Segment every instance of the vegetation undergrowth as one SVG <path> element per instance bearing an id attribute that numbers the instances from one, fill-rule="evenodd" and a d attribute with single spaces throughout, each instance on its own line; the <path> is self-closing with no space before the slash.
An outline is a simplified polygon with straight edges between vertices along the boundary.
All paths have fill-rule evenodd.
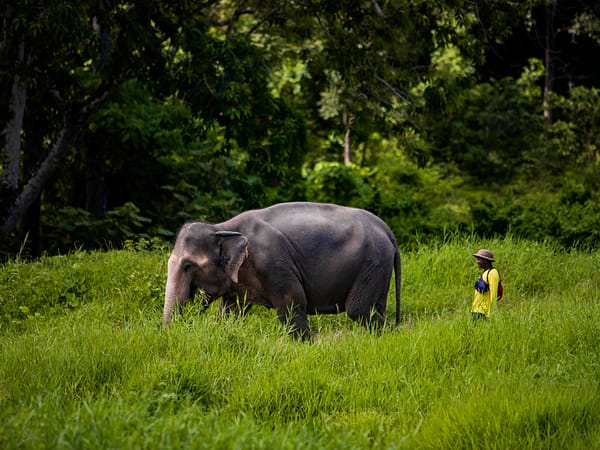
<path id="1" fill-rule="evenodd" d="M 350 321 L 344 314 L 309 318 L 315 337 L 312 343 L 303 344 L 289 339 L 272 311 L 256 307 L 245 318 L 220 317 L 214 304 L 205 312 L 197 303 L 186 306 L 169 328 L 163 330 L 160 324 L 168 251 L 133 249 L 105 252 L 81 252 L 29 262 L 10 262 L 0 267 L 0 448 L 204 448 L 307 449 L 412 448 L 598 448 L 600 444 L 600 330 L 597 326 L 600 252 L 564 251 L 551 244 L 525 242 L 509 237 L 484 241 L 452 235 L 448 240 L 403 253 L 403 323 L 393 327 L 393 289 L 389 294 L 388 326 L 374 333 Z M 471 286 L 479 272 L 471 255 L 479 247 L 493 248 L 506 292 L 488 323 L 474 327 L 469 320 Z"/>

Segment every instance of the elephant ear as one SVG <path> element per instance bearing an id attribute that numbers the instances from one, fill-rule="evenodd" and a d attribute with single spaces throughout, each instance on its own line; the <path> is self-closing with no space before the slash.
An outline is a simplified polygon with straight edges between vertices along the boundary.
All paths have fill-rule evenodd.
<path id="1" fill-rule="evenodd" d="M 220 231 L 215 234 L 219 239 L 220 254 L 221 262 L 225 270 L 234 283 L 238 283 L 238 273 L 241 266 L 247 257 L 248 255 L 247 247 L 248 241 L 247 237 L 238 232 L 228 231 Z"/>

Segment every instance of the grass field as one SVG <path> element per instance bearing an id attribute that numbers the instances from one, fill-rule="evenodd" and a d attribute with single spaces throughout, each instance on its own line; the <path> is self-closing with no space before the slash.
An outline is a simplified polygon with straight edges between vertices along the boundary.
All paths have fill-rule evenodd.
<path id="1" fill-rule="evenodd" d="M 137 248 L 103 253 L 81 252 L 29 262 L 8 262 L 0 267 L 0 449 L 150 449 L 177 448 L 202 449 L 444 449 L 448 448 L 505 449 L 587 449 L 600 447 L 600 252 L 562 251 L 552 246 L 507 239 L 486 241 L 458 238 L 403 254 L 403 324 L 397 328 L 391 324 L 376 334 L 352 323 L 344 314 L 309 318 L 316 339 L 311 343 L 295 342 L 288 337 L 272 311 L 256 307 L 246 318 L 220 318 L 215 304 L 202 314 L 198 305 L 189 305 L 167 330 L 160 327 L 168 251 Z M 468 318 L 472 286 L 479 273 L 471 254 L 482 246 L 495 250 L 506 296 L 495 308 L 490 322 L 474 327 Z M 393 322 L 394 306 L 390 290 L 388 317 Z"/>

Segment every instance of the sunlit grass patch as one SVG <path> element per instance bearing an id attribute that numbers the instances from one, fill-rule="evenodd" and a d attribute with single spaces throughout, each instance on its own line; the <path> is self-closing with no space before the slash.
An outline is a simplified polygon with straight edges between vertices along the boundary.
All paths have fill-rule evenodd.
<path id="1" fill-rule="evenodd" d="M 187 305 L 168 328 L 161 327 L 166 253 L 129 250 L 101 253 L 79 253 L 30 263 L 12 262 L 0 267 L 2 312 L 0 335 L 0 448 L 296 448 L 317 449 L 400 448 L 596 448 L 600 442 L 600 329 L 595 318 L 600 317 L 598 252 L 562 252 L 550 246 L 506 239 L 483 242 L 456 239 L 404 254 L 402 324 L 394 326 L 393 288 L 389 296 L 388 323 L 380 330 L 370 330 L 349 320 L 345 314 L 309 317 L 315 339 L 307 344 L 291 340 L 271 309 L 256 307 L 245 317 L 219 316 L 217 303 L 205 309 L 197 302 Z M 479 274 L 470 253 L 483 246 L 494 248 L 507 293 L 487 323 L 474 328 L 469 317 L 472 281 Z M 74 299 L 64 303 L 70 291 Z"/>

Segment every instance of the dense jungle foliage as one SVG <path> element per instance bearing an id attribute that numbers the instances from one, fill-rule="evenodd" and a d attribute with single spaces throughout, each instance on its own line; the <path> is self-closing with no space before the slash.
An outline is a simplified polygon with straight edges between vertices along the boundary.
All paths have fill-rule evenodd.
<path id="1" fill-rule="evenodd" d="M 169 241 L 184 219 L 222 220 L 242 211 L 283 201 L 302 200 L 324 201 L 362 207 L 377 213 L 390 224 L 402 245 L 409 246 L 458 231 L 484 236 L 511 234 L 533 240 L 553 241 L 564 247 L 596 248 L 600 239 L 600 71 L 595 61 L 600 45 L 600 3 L 592 1 L 532 0 L 525 1 L 365 0 L 324 1 L 236 0 L 183 1 L 1 1 L 2 33 L 0 48 L 0 112 L 3 165 L 0 174 L 0 228 L 3 256 L 66 252 L 74 247 L 95 248 L 117 247 L 134 237 Z"/>

